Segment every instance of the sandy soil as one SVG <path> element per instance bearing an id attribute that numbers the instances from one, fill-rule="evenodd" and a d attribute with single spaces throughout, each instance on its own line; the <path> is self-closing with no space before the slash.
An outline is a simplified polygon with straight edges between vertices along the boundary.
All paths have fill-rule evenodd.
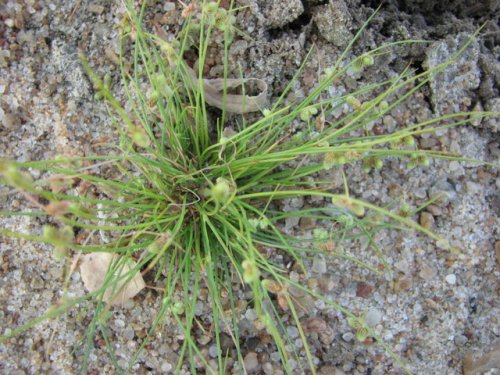
<path id="1" fill-rule="evenodd" d="M 382 205 L 405 198 L 414 208 L 439 192 L 448 198 L 427 208 L 416 220 L 425 223 L 463 252 L 463 259 L 452 256 L 435 242 L 414 233 L 386 232 L 376 237 L 394 271 L 389 278 L 378 277 L 350 264 L 317 258 L 304 282 L 317 286 L 327 295 L 355 312 L 367 311 L 376 322 L 375 329 L 416 374 L 462 374 L 465 356 L 472 353 L 476 358 L 494 349 L 500 335 L 498 292 L 500 245 L 498 236 L 500 204 L 498 169 L 471 163 L 432 161 L 430 167 L 410 170 L 399 160 L 389 160 L 380 172 L 363 173 L 357 165 L 347 169 L 351 194 Z M 0 4 L 0 157 L 26 161 L 52 158 L 58 155 L 89 155 L 99 150 L 98 144 L 116 139 L 104 103 L 94 100 L 92 88 L 78 63 L 77 52 L 84 51 L 100 73 L 110 72 L 118 95 L 122 94 L 116 62 L 118 43 L 117 24 L 121 21 L 124 9 L 119 1 L 3 0 Z M 351 57 L 385 42 L 404 39 L 426 39 L 435 43 L 399 48 L 361 75 L 348 76 L 326 93 L 333 97 L 359 86 L 392 76 L 408 65 L 417 70 L 443 61 L 483 23 L 482 33 L 448 74 L 435 77 L 433 83 L 377 124 L 387 131 L 449 111 L 480 109 L 498 110 L 500 103 L 498 92 L 500 76 L 499 54 L 498 3 L 494 1 L 425 1 L 387 0 L 352 52 Z M 237 13 L 238 27 L 254 40 L 236 38 L 230 50 L 230 73 L 263 78 L 270 86 L 271 98 L 279 95 L 310 49 L 314 49 L 304 73 L 292 91 L 295 98 L 305 95 L 316 84 L 319 71 L 332 64 L 378 3 L 374 1 L 348 0 L 239 0 L 236 4 L 249 7 Z M 60 298 L 63 265 L 52 259 L 50 249 L 42 245 L 0 237 L 0 328 L 2 335 L 40 315 Z M 0 372 L 6 374 L 79 374 L 84 356 L 82 344 L 93 306 L 83 304 L 57 319 L 46 321 L 0 345 Z M 307 314 L 326 323 L 327 331 L 309 337 L 320 374 L 398 374 L 402 372 L 378 345 L 357 343 L 343 316 L 316 301 Z M 108 323 L 119 368 L 125 368 L 161 305 L 154 291 L 147 291 L 123 308 L 115 308 Z M 499 163 L 498 121 L 487 120 L 418 139 L 420 147 L 457 151 L 466 157 Z M 138 374 L 160 374 L 172 372 L 182 340 L 173 322 L 168 321 L 144 351 L 132 371 Z M 281 374 L 276 349 L 262 341 L 254 325 L 255 313 L 250 307 L 241 311 L 242 346 L 250 373 Z M 174 1 L 157 1 L 147 16 L 172 34 L 179 26 L 181 6 Z M 89 358 L 91 374 L 116 374 L 101 337 L 97 336 Z M 30 233 L 40 233 L 44 218 L 0 216 L 0 225 L 5 228 Z M 0 210 L 19 210 L 29 208 L 28 201 L 0 186 Z M 207 76 L 220 77 L 221 40 L 213 42 Z M 350 252 L 376 264 L 376 254 L 366 251 L 367 243 L 344 244 Z M 288 221 L 285 227 L 301 236 L 310 229 L 311 223 Z M 78 271 L 72 277 L 70 288 L 74 297 L 85 293 Z M 322 204 L 305 199 L 285 201 L 282 209 Z M 332 180 L 332 188 L 341 189 L 339 174 L 335 170 L 317 177 Z M 211 307 L 200 297 L 199 316 L 208 318 Z M 210 339 L 200 344 L 209 359 L 214 352 L 214 344 Z M 298 338 L 298 331 L 289 325 L 287 333 Z M 498 373 L 486 366 L 481 373 Z M 291 277 L 305 278 L 292 272 Z"/>

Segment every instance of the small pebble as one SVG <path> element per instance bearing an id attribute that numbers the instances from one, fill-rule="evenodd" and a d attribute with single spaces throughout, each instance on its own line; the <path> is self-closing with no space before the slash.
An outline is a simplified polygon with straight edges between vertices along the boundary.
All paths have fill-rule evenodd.
<path id="1" fill-rule="evenodd" d="M 124 337 L 128 339 L 129 340 L 133 340 L 135 333 L 131 326 L 127 326 L 123 333 Z"/>
<path id="2" fill-rule="evenodd" d="M 443 209 L 440 207 L 436 205 L 431 205 L 427 207 L 427 211 L 428 211 L 434 216 L 442 216 L 443 214 Z"/>
<path id="3" fill-rule="evenodd" d="M 6 113 L 1 120 L 4 127 L 8 129 L 18 128 L 20 126 L 21 122 L 19 118 L 16 114 L 10 113 Z"/>
<path id="4" fill-rule="evenodd" d="M 327 346 L 331 345 L 331 344 L 335 338 L 335 331 L 331 328 L 327 326 L 325 331 L 323 331 L 319 332 L 319 337 L 320 341 L 323 345 Z"/>
<path id="5" fill-rule="evenodd" d="M 161 366 L 161 370 L 165 373 L 170 371 L 174 368 L 173 367 L 170 363 L 164 362 L 163 362 Z"/>
<path id="6" fill-rule="evenodd" d="M 456 161 L 452 161 L 450 162 L 448 167 L 450 171 L 455 171 L 460 168 L 460 164 Z"/>
<path id="7" fill-rule="evenodd" d="M 208 335 L 202 335 L 198 337 L 197 340 L 198 343 L 203 346 L 208 344 L 211 340 L 211 337 Z"/>
<path id="8" fill-rule="evenodd" d="M 271 353 L 270 357 L 273 362 L 280 362 L 281 358 L 281 356 L 279 352 L 275 352 Z"/>
<path id="9" fill-rule="evenodd" d="M 258 366 L 259 364 L 257 354 L 254 352 L 249 352 L 244 358 L 244 364 L 245 368 L 247 371 L 251 371 L 255 370 Z"/>
<path id="10" fill-rule="evenodd" d="M 218 349 L 216 345 L 211 345 L 209 348 L 209 353 L 210 357 L 214 358 L 218 356 Z"/>
<path id="11" fill-rule="evenodd" d="M 441 239 L 441 240 L 436 241 L 436 247 L 440 249 L 446 250 L 449 249 L 450 244 L 445 240 Z"/>
<path id="12" fill-rule="evenodd" d="M 262 365 L 262 369 L 265 375 L 271 375 L 275 372 L 274 371 L 272 364 L 269 362 L 267 362 Z"/>
<path id="13" fill-rule="evenodd" d="M 300 277 L 298 273 L 294 271 L 292 271 L 291 273 L 290 271 L 289 277 L 291 281 L 298 282 L 300 281 Z"/>
<path id="14" fill-rule="evenodd" d="M 166 12 L 169 12 L 174 10 L 176 9 L 176 5 L 175 2 L 166 2 L 164 5 L 164 9 L 162 9 Z"/>
<path id="15" fill-rule="evenodd" d="M 445 277 L 446 282 L 451 285 L 455 285 L 457 280 L 456 277 L 456 275 L 452 274 L 450 274 Z"/>
<path id="16" fill-rule="evenodd" d="M 312 229 L 316 227 L 316 219 L 312 218 L 301 218 L 300 221 L 299 225 L 302 230 L 308 230 Z"/>
<path id="17" fill-rule="evenodd" d="M 293 326 L 288 326 L 287 329 L 287 334 L 288 334 L 290 338 L 294 339 L 298 337 L 299 336 L 299 332 L 297 328 Z"/>
<path id="18" fill-rule="evenodd" d="M 332 366 L 328 365 L 320 368 L 318 372 L 319 375 L 345 375 L 345 373 L 342 369 Z"/>
<path id="19" fill-rule="evenodd" d="M 117 362 L 118 366 L 122 369 L 126 369 L 128 367 L 128 363 L 127 360 L 123 359 L 119 359 Z"/>
<path id="20" fill-rule="evenodd" d="M 303 346 L 303 341 L 299 338 L 297 339 L 296 339 L 294 343 L 296 348 L 301 349 L 304 345 Z"/>
<path id="21" fill-rule="evenodd" d="M 292 371 L 296 369 L 298 364 L 297 363 L 294 359 L 290 359 L 288 362 L 289 366 Z"/>
<path id="22" fill-rule="evenodd" d="M 359 282 L 357 286 L 356 295 L 357 297 L 361 297 L 366 298 L 371 295 L 374 289 L 374 286 L 364 282 Z"/>
<path id="23" fill-rule="evenodd" d="M 453 185 L 447 181 L 444 180 L 437 183 L 429 189 L 429 196 L 432 198 L 439 197 L 434 204 L 443 207 L 449 204 L 450 202 L 456 200 L 457 194 Z"/>
<path id="24" fill-rule="evenodd" d="M 371 308 L 366 315 L 365 322 L 368 326 L 373 327 L 377 325 L 382 319 L 383 314 L 382 311 L 378 310 L 379 309 Z"/>
<path id="25" fill-rule="evenodd" d="M 475 194 L 479 193 L 483 189 L 482 185 L 471 181 L 467 181 L 466 184 L 466 188 L 468 193 Z"/>
<path id="26" fill-rule="evenodd" d="M 91 13 L 97 14 L 99 15 L 103 13 L 105 9 L 105 7 L 101 5 L 95 4 L 89 4 L 87 8 L 87 10 Z"/>
<path id="27" fill-rule="evenodd" d="M 355 335 L 351 332 L 347 332 L 342 335 L 342 339 L 347 342 L 349 342 L 353 340 L 354 336 Z"/>
<path id="28" fill-rule="evenodd" d="M 257 315 L 254 309 L 248 309 L 245 314 L 245 318 L 250 321 L 255 321 L 257 319 Z"/>
<path id="29" fill-rule="evenodd" d="M 432 279 L 435 275 L 435 270 L 426 264 L 424 263 L 422 263 L 419 275 L 423 280 L 428 281 Z"/>
<path id="30" fill-rule="evenodd" d="M 460 346 L 464 346 L 468 341 L 468 338 L 466 336 L 462 335 L 459 334 L 454 337 L 454 341 L 456 345 Z"/>
<path id="31" fill-rule="evenodd" d="M 431 229 L 434 225 L 435 221 L 433 216 L 431 213 L 427 212 L 422 212 L 420 216 L 420 220 L 419 221 L 421 226 L 425 228 L 426 229 Z"/>
<path id="32" fill-rule="evenodd" d="M 324 259 L 323 258 L 319 256 L 315 256 L 313 260 L 312 269 L 312 271 L 318 274 L 322 274 L 326 273 L 327 269 L 326 263 Z"/>
<path id="33" fill-rule="evenodd" d="M 413 284 L 412 279 L 408 277 L 402 277 L 398 279 L 397 279 L 394 284 L 394 289 L 397 291 L 402 291 L 407 290 L 411 288 Z"/>
<path id="34" fill-rule="evenodd" d="M 298 217 L 287 217 L 285 220 L 285 228 L 288 230 L 292 229 L 294 227 L 299 224 L 300 218 Z"/>
<path id="35" fill-rule="evenodd" d="M 222 351 L 222 352 L 226 353 L 227 352 L 232 348 L 234 347 L 234 344 L 231 337 L 227 334 L 223 333 L 220 336 L 220 347 Z"/>
<path id="36" fill-rule="evenodd" d="M 395 268 L 396 268 L 403 273 L 407 274 L 410 273 L 410 266 L 407 260 L 403 259 L 394 264 Z"/>
<path id="37" fill-rule="evenodd" d="M 415 189 L 414 193 L 415 197 L 422 199 L 428 198 L 427 197 L 427 193 L 426 189 L 422 187 L 422 188 Z"/>

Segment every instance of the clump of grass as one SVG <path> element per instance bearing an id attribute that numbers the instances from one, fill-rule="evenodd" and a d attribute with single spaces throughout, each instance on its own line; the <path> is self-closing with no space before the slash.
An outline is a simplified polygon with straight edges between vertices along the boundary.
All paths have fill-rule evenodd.
<path id="1" fill-rule="evenodd" d="M 407 68 L 398 76 L 333 99 L 323 99 L 321 94 L 349 71 L 360 71 L 377 62 L 377 58 L 402 42 L 383 45 L 346 63 L 345 58 L 364 28 L 360 30 L 336 64 L 325 70 L 318 85 L 305 99 L 285 105 L 285 98 L 302 72 L 303 64 L 281 95 L 256 121 L 247 122 L 244 116 L 228 125 L 225 107 L 219 116 L 207 106 L 202 76 L 202 69 L 213 31 L 225 34 L 224 68 L 227 76 L 228 43 L 236 34 L 232 12 L 220 9 L 216 3 L 204 3 L 187 13 L 186 23 L 175 40 L 166 41 L 143 26 L 146 1 L 138 12 L 128 0 L 128 13 L 122 37 L 124 48 L 131 43 L 130 54 L 124 52 L 120 59 L 123 84 L 127 97 L 125 105 L 114 97 L 108 84 L 101 80 L 82 55 L 82 64 L 99 95 L 106 100 L 115 116 L 119 152 L 106 156 L 31 162 L 1 161 L 0 172 L 3 183 L 21 192 L 39 211 L 24 214 L 53 217 L 54 226 L 45 228 L 42 236 L 14 233 L 2 230 L 0 234 L 54 244 L 56 258 L 69 260 L 69 252 L 107 252 L 117 254 L 100 288 L 78 299 L 65 298 L 40 318 L 1 337 L 3 341 L 87 299 L 95 300 L 96 312 L 87 332 L 85 346 L 89 350 L 96 330 L 100 331 L 110 351 L 110 357 L 118 369 L 106 325 L 109 307 L 103 300 L 105 294 L 141 272 L 157 285 L 161 308 L 129 365 L 128 373 L 142 350 L 167 317 L 176 321 L 184 338 L 176 371 L 186 366 L 194 373 L 203 369 L 213 373 L 224 373 L 231 364 L 236 372 L 245 373 L 239 334 L 240 290 L 248 290 L 261 327 L 272 337 L 286 373 L 291 373 L 290 360 L 295 359 L 301 367 L 315 373 L 315 363 L 307 342 L 307 333 L 301 322 L 301 305 L 296 296 L 301 293 L 311 295 L 343 313 L 362 339 L 372 336 L 391 353 L 372 329 L 347 309 L 288 277 L 288 270 L 269 251 L 288 256 L 306 276 L 310 259 L 317 254 L 350 260 L 377 272 L 376 268 L 337 250 L 335 244 L 361 234 L 373 242 L 372 234 L 397 225 L 418 230 L 437 240 L 437 236 L 408 218 L 351 196 L 346 181 L 343 193 L 335 194 L 327 189 L 327 181 L 309 181 L 324 169 L 340 168 L 349 163 L 361 163 L 366 171 L 382 168 L 384 158 L 406 158 L 413 167 L 427 164 L 428 158 L 459 159 L 454 155 L 439 151 L 418 150 L 414 141 L 415 136 L 467 123 L 470 116 L 491 116 L 491 113 L 457 113 L 412 125 L 391 134 L 361 136 L 352 134 L 391 111 L 454 61 L 466 45 L 449 61 L 431 70 L 417 74 Z M 213 316 L 213 340 L 219 349 L 215 364 L 207 362 L 194 338 L 198 327 L 196 304 L 202 289 L 206 289 Z M 317 229 L 309 241 L 282 231 L 282 222 L 292 216 L 333 221 L 338 229 L 329 231 Z M 336 208 L 300 209 L 294 212 L 280 213 L 278 203 L 287 198 L 314 196 L 331 201 Z M 291 342 L 281 318 L 284 311 L 292 317 L 304 345 L 301 353 L 287 350 Z M 326 125 L 313 127 L 316 117 L 347 105 L 352 110 L 338 119 L 327 117 Z M 37 169 L 52 174 L 48 180 L 34 182 L 22 169 Z M 188 49 L 197 54 L 198 62 L 194 76 L 184 57 Z M 220 346 L 223 333 L 232 337 L 235 352 L 224 352 Z M 310 131 L 293 135 L 290 130 L 293 121 L 302 121 Z M 87 370 L 87 358 L 82 365 L 82 374 Z M 89 244 L 88 239 L 95 237 L 98 243 Z M 405 364 L 391 354 L 403 368 Z M 118 272 L 127 265 L 127 272 Z"/>

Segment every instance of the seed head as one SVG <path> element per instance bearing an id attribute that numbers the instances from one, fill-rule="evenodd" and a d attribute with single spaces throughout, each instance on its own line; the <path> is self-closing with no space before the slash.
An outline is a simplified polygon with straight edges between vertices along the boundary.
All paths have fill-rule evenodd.
<path id="1" fill-rule="evenodd" d="M 243 278 L 244 282 L 249 284 L 254 282 L 258 280 L 260 275 L 260 272 L 258 268 L 253 260 L 245 260 L 242 262 L 243 274 Z"/>
<path id="2" fill-rule="evenodd" d="M 216 201 L 220 203 L 225 203 L 229 199 L 231 195 L 234 191 L 234 185 L 228 180 L 224 178 L 220 177 L 216 179 L 216 184 L 212 186 L 211 191 L 211 197 Z"/>

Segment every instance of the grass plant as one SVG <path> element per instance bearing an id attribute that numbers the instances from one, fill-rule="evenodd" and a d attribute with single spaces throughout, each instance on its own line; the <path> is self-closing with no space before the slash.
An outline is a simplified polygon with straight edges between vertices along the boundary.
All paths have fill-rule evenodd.
<path id="1" fill-rule="evenodd" d="M 57 316 L 85 300 L 94 300 L 96 313 L 86 333 L 85 352 L 90 353 L 96 331 L 103 336 L 117 372 L 130 373 L 141 352 L 168 318 L 175 321 L 183 338 L 176 370 L 213 373 L 246 373 L 239 329 L 242 302 L 251 305 L 257 314 L 257 322 L 272 338 L 285 373 L 292 373 L 290 360 L 296 361 L 299 369 L 315 373 L 316 365 L 301 318 L 301 305 L 297 295 L 309 295 L 340 311 L 362 339 L 371 336 L 408 372 L 404 364 L 363 320 L 344 307 L 289 277 L 289 270 L 275 255 L 285 255 L 295 263 L 295 269 L 307 277 L 312 257 L 319 254 L 351 261 L 378 273 L 378 268 L 336 249 L 332 245 L 357 237 L 366 237 L 384 264 L 384 256 L 373 239 L 374 233 L 388 229 L 418 230 L 436 240 L 441 239 L 406 216 L 350 196 L 346 176 L 344 192 L 331 192 L 328 182 L 316 178 L 323 169 L 342 168 L 347 164 L 361 163 L 366 171 L 382 168 L 385 158 L 399 158 L 415 167 L 425 166 L 430 158 L 462 160 L 456 155 L 440 151 L 418 149 L 414 139 L 420 135 L 468 123 L 471 119 L 495 114 L 480 112 L 450 114 L 382 135 L 360 132 L 369 123 L 381 118 L 406 100 L 454 61 L 467 46 L 463 46 L 450 60 L 430 70 L 418 73 L 409 68 L 383 82 L 369 85 L 340 97 L 325 99 L 324 91 L 348 73 L 375 64 L 380 56 L 399 46 L 422 41 L 402 41 L 381 46 L 349 61 L 345 60 L 366 25 L 361 28 L 334 66 L 325 69 L 317 86 L 302 100 L 289 103 L 286 98 L 305 66 L 305 61 L 281 95 L 254 121 L 208 107 L 203 82 L 203 68 L 213 33 L 222 33 L 225 39 L 223 79 L 227 79 L 229 42 L 240 32 L 234 26 L 234 10 L 224 10 L 215 3 L 204 2 L 187 12 L 183 28 L 174 40 L 167 41 L 143 25 L 147 1 L 138 9 L 127 0 L 127 16 L 122 25 L 121 77 L 127 101 L 116 100 L 108 83 L 92 70 L 86 58 L 81 56 L 82 65 L 100 96 L 104 98 L 114 116 L 118 140 L 106 156 L 24 162 L 0 161 L 1 181 L 26 197 L 35 209 L 24 212 L 6 212 L 2 215 L 48 216 L 53 224 L 37 235 L 0 230 L 1 235 L 53 244 L 56 257 L 70 264 L 70 254 L 104 252 L 116 254 L 100 288 L 80 298 L 64 298 L 41 317 L 0 337 L 2 342 L 49 318 Z M 127 369 L 119 369 L 106 323 L 111 307 L 103 301 L 104 293 L 134 278 L 139 272 L 154 286 L 162 305 Z M 202 289 L 207 291 L 213 316 L 210 336 L 219 349 L 215 363 L 204 356 L 195 337 L 201 326 L 196 315 L 196 305 Z M 336 223 L 331 231 L 316 229 L 310 237 L 297 237 L 283 230 L 283 222 L 290 217 L 311 218 Z M 299 209 L 293 212 L 281 212 L 279 203 L 286 199 L 312 196 L 333 202 L 335 208 Z M 284 312 L 292 317 L 303 343 L 302 350 L 295 349 L 281 319 Z M 224 333 L 232 338 L 234 350 L 223 352 L 220 340 Z M 188 50 L 199 59 L 193 73 L 184 59 Z M 40 181 L 32 181 L 28 170 L 39 170 L 50 176 Z M 301 121 L 309 131 L 293 133 L 291 123 Z M 338 118 L 331 117 L 330 112 L 347 106 L 350 110 Z M 250 292 L 251 298 L 241 301 L 241 290 Z M 88 370 L 88 354 L 82 366 L 82 374 Z M 320 115 L 327 120 L 318 126 Z M 229 91 L 224 84 L 223 98 Z"/>

